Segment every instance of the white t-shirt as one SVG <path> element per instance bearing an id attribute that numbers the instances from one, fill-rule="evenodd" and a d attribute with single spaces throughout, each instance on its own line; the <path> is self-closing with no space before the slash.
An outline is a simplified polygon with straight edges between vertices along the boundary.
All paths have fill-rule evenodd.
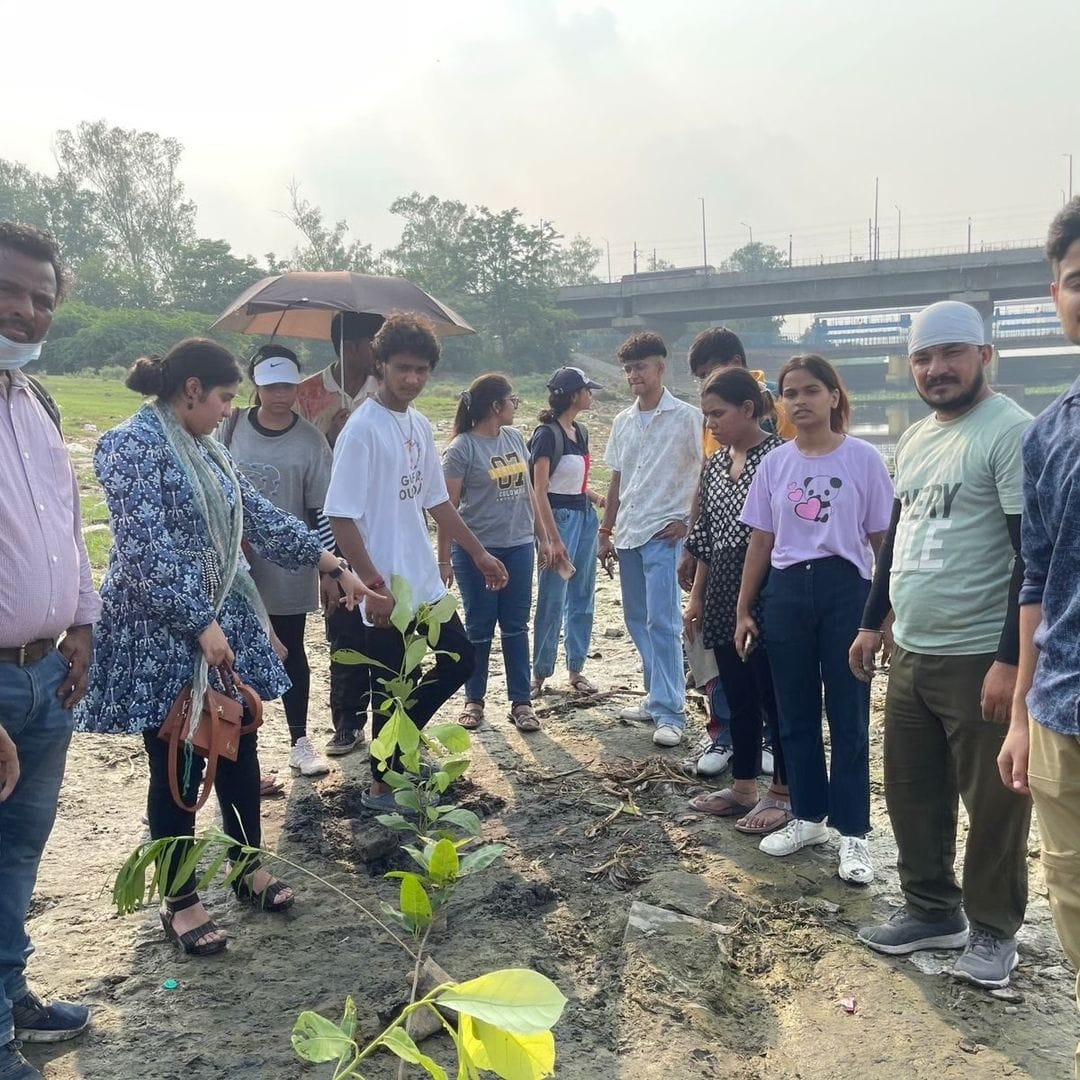
<path id="1" fill-rule="evenodd" d="M 333 467 L 324 509 L 326 517 L 346 517 L 354 520 L 376 569 L 389 585 L 393 576 L 402 576 L 411 584 L 413 604 L 437 602 L 448 591 L 441 579 L 423 511 L 449 501 L 445 480 L 429 420 L 411 406 L 405 413 L 394 413 L 374 399 L 368 399 L 350 416 L 335 445 Z"/>

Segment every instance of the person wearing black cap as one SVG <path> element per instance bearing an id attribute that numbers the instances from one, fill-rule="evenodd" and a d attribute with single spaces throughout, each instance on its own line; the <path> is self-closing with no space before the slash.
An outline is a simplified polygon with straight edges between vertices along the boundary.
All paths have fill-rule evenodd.
<path id="1" fill-rule="evenodd" d="M 572 689 L 586 694 L 596 690 L 583 673 L 593 623 L 598 531 L 599 523 L 594 506 L 604 507 L 604 499 L 588 488 L 590 463 L 588 429 L 575 418 L 592 405 L 592 391 L 603 388 L 578 367 L 562 367 L 548 380 L 549 407 L 539 414 L 540 423 L 529 442 L 530 464 L 543 531 L 552 539 L 552 550 L 546 566 L 540 568 L 533 647 L 533 698 L 540 696 L 545 680 L 554 674 L 560 631 L 564 634 L 567 665 Z"/>

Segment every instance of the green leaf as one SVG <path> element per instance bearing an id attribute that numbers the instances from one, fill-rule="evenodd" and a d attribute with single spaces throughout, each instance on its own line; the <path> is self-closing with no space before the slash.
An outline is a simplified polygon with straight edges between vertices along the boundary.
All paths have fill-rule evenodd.
<path id="1" fill-rule="evenodd" d="M 440 625 L 448 621 L 453 615 L 457 607 L 456 597 L 448 591 L 439 601 L 432 605 L 428 614 L 428 621 L 429 625 L 433 623 Z"/>
<path id="2" fill-rule="evenodd" d="M 354 1050 L 354 1043 L 336 1023 L 312 1011 L 304 1011 L 299 1016 L 294 1026 L 291 1039 L 295 1051 L 304 1060 L 318 1063 L 341 1059 Z"/>
<path id="3" fill-rule="evenodd" d="M 440 771 L 445 772 L 449 777 L 451 782 L 455 781 L 466 772 L 472 761 L 466 757 L 456 757 L 447 759 L 441 762 Z"/>
<path id="4" fill-rule="evenodd" d="M 404 789 L 400 789 L 394 793 L 394 800 L 398 805 L 417 812 L 421 809 L 418 797 L 414 790 Z"/>
<path id="5" fill-rule="evenodd" d="M 493 843 L 484 846 L 467 854 L 460 862 L 459 877 L 463 877 L 482 870 L 488 867 L 502 855 L 505 849 L 505 844 Z"/>
<path id="6" fill-rule="evenodd" d="M 457 724 L 443 724 L 428 725 L 424 730 L 425 734 L 436 741 L 452 754 L 460 754 L 468 750 L 471 744 L 471 740 L 468 731 Z"/>
<path id="7" fill-rule="evenodd" d="M 485 1049 L 489 1069 L 505 1080 L 540 1080 L 553 1075 L 555 1060 L 555 1040 L 550 1030 L 528 1035 L 509 1032 L 474 1018 L 470 1018 L 474 1035 Z"/>
<path id="8" fill-rule="evenodd" d="M 460 807 L 455 807 L 440 816 L 440 824 L 447 823 L 452 824 L 474 836 L 479 836 L 482 828 L 479 817 L 471 811 Z"/>
<path id="9" fill-rule="evenodd" d="M 393 671 L 380 661 L 352 649 L 340 649 L 330 653 L 330 659 L 337 663 L 348 666 L 365 666 L 377 668 L 388 671 Z"/>
<path id="10" fill-rule="evenodd" d="M 441 839 L 435 844 L 428 868 L 428 872 L 433 881 L 441 885 L 455 880 L 459 872 L 459 856 L 453 844 L 448 839 Z"/>
<path id="11" fill-rule="evenodd" d="M 383 774 L 382 781 L 395 790 L 403 788 L 412 788 L 414 785 L 414 778 L 406 776 L 399 772 L 388 769 Z"/>
<path id="12" fill-rule="evenodd" d="M 436 1080 L 448 1080 L 445 1070 L 431 1058 L 421 1052 L 413 1040 L 402 1027 L 394 1027 L 381 1036 L 378 1043 L 405 1061 L 420 1065 Z"/>
<path id="13" fill-rule="evenodd" d="M 402 849 L 423 869 L 426 874 L 429 870 L 430 856 L 425 848 L 424 852 L 412 846 L 403 845 Z"/>
<path id="14" fill-rule="evenodd" d="M 392 814 L 377 815 L 375 820 L 386 828 L 396 831 L 415 831 L 415 826 L 402 815 L 397 813 L 391 813 Z"/>
<path id="15" fill-rule="evenodd" d="M 412 921 L 415 926 L 421 928 L 429 923 L 432 917 L 432 909 L 430 900 L 418 875 L 412 874 L 406 874 L 401 881 L 400 903 L 403 914 Z"/>
<path id="16" fill-rule="evenodd" d="M 438 622 L 428 621 L 426 631 L 428 644 L 433 649 L 437 647 L 441 634 L 441 626 Z"/>
<path id="17" fill-rule="evenodd" d="M 425 638 L 419 638 L 410 643 L 405 653 L 403 668 L 404 674 L 408 675 L 418 668 L 428 653 L 428 644 Z"/>
<path id="18" fill-rule="evenodd" d="M 526 969 L 503 969 L 450 987 L 440 993 L 437 1002 L 509 1032 L 528 1035 L 550 1030 L 562 1014 L 566 999 L 553 982 L 537 972 Z"/>
<path id="19" fill-rule="evenodd" d="M 413 603 L 411 586 L 407 579 L 399 575 L 393 575 L 391 582 L 391 591 L 395 599 L 395 606 L 390 617 L 390 622 L 401 634 L 405 634 L 415 615 L 415 608 Z"/>
<path id="20" fill-rule="evenodd" d="M 355 1042 L 355 1035 L 357 1024 L 357 1011 L 354 999 L 349 995 L 346 1000 L 342 1019 L 338 1025 L 342 1032 Z"/>

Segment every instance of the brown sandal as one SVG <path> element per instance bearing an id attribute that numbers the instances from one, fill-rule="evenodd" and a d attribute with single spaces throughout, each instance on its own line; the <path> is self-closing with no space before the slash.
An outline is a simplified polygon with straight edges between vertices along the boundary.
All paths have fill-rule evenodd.
<path id="1" fill-rule="evenodd" d="M 540 722 L 533 709 L 532 705 L 527 703 L 519 703 L 512 707 L 510 715 L 511 721 L 518 730 L 524 732 L 534 732 L 540 730 Z"/>
<path id="2" fill-rule="evenodd" d="M 284 785 L 272 775 L 268 774 L 263 774 L 260 779 L 260 796 L 263 798 L 272 798 L 280 796 L 284 794 Z"/>
<path id="3" fill-rule="evenodd" d="M 484 717 L 484 704 L 477 702 L 467 702 L 464 707 L 462 712 L 458 718 L 457 723 L 465 729 L 474 730 L 482 724 Z"/>
<path id="4" fill-rule="evenodd" d="M 598 692 L 598 688 L 581 672 L 571 673 L 569 681 L 571 687 L 575 692 L 583 694 L 594 694 Z"/>

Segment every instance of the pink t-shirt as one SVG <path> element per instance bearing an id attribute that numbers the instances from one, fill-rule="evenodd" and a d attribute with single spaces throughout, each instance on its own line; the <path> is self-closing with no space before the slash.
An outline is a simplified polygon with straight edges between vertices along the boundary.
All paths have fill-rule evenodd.
<path id="1" fill-rule="evenodd" d="M 855 565 L 866 580 L 872 579 L 874 557 L 867 535 L 888 530 L 895 490 L 883 459 L 870 443 L 848 435 L 837 449 L 823 456 L 808 456 L 800 452 L 794 440 L 766 455 L 757 468 L 743 509 L 742 521 L 749 526 L 775 535 L 770 564 L 781 570 L 797 563 L 834 556 L 842 557 Z"/>

